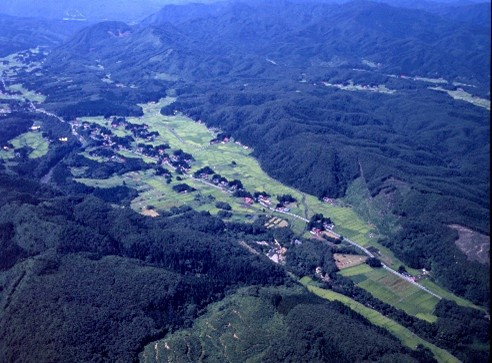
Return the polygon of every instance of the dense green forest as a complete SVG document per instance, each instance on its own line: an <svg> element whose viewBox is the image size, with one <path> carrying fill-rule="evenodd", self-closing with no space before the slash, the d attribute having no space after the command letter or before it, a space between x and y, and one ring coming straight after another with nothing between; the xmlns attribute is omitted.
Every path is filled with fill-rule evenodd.
<svg viewBox="0 0 492 363"><path fill-rule="evenodd" d="M267 309L279 311L285 331L264 349L267 361L309 359L324 360L333 354L344 358L361 356L408 361L434 361L427 350L410 351L384 330L374 327L362 317L343 306L315 298L290 282L283 269L271 263L267 259L250 253L237 243L239 238L249 240L269 238L262 220L253 225L227 224L207 213L198 213L188 208L174 209L153 219L142 216L127 208L129 191L97 190L80 187L67 174L66 169L75 161L67 154L57 165L50 184L40 184L35 176L22 177L3 171L0 175L0 302L2 309L0 320L0 355L4 361L63 361L68 360L133 361L146 344L163 337L168 333L191 326L207 305L220 300L242 286L284 286L252 294ZM279 231L274 234L280 241L287 242L292 234ZM352 331L359 339L336 338L343 331ZM118 200L105 201L107 195L122 197ZM46 155L37 162L41 164L52 157ZM319 325L320 311L326 323ZM24 162L17 159L19 171ZM258 322L255 315L247 317Z"/></svg>
<svg viewBox="0 0 492 363"><path fill-rule="evenodd" d="M445 226L456 223L488 235L490 226L489 147L490 113L485 109L428 88L437 84L452 91L461 87L475 96L489 98L490 36L486 26L476 25L418 10L410 10L370 2L350 3L343 5L312 3L276 2L263 6L254 1L218 4L207 7L200 5L164 9L137 26L130 26L120 22L105 22L84 29L49 54L38 78L25 77L27 85L48 95L44 106L68 119L90 115L141 115L140 102L157 101L164 94L178 96L178 101L164 108L163 114L183 113L210 126L217 127L252 148L264 171L282 182L319 197L343 197L351 182L362 175L372 195L393 195L394 202L385 208L398 218L399 235L386 235L386 244L405 262L415 268L432 268L437 282L479 304L489 305L488 266L470 263L452 241L457 236ZM325 86L326 84L385 86L384 92L351 91ZM440 231L430 246L424 239L415 238L408 244L414 224L428 235ZM379 20L379 27L372 27L367 19ZM107 74L111 74L111 82L103 81Z"/></svg>
<svg viewBox="0 0 492 363"><path fill-rule="evenodd" d="M86 25L78 22L64 22L60 20L44 20L28 18L19 18L6 15L0 11L0 33L3 35L0 38L0 58L16 52L38 47L45 48L52 48L59 45L69 37Z"/></svg>
<svg viewBox="0 0 492 363"><path fill-rule="evenodd" d="M140 357L145 362L186 361L198 361L202 359L209 361L241 361L248 360L268 362L320 362L334 360L344 362L359 361L361 356L369 360L413 362L433 362L432 356L424 349L411 352L394 346L393 338L382 329L371 327L368 322L339 303L328 303L297 288L263 288L251 287L240 291L209 307L206 313L195 322L192 329L187 329L167 336L155 344L148 345Z"/></svg>
<svg viewBox="0 0 492 363"><path fill-rule="evenodd" d="M110 360L129 360L137 354L143 343L190 322L202 308L210 302L220 300L227 291L238 286L262 284L281 284L285 278L283 271L262 258L251 255L236 243L233 235L227 233L223 222L207 213L202 214L191 211L175 211L157 219L149 219L126 208L116 208L96 197L72 194L68 196L32 181L2 174L0 179L2 200L0 208L1 242L1 301L2 307L0 349L1 360L92 360L96 358ZM40 325L46 328L36 334L32 334Z"/></svg>

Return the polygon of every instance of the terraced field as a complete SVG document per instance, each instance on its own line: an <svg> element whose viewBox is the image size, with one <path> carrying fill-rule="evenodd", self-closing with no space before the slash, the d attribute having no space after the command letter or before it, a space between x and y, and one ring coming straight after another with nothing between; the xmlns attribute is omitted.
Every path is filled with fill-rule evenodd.
<svg viewBox="0 0 492 363"><path fill-rule="evenodd" d="M281 334L287 327L273 307L256 297L245 295L239 292L210 307L207 313L196 321L193 328L176 332L168 335L163 339L147 345L139 357L141 362L195 362L200 361L259 362L270 346L272 339Z"/></svg>

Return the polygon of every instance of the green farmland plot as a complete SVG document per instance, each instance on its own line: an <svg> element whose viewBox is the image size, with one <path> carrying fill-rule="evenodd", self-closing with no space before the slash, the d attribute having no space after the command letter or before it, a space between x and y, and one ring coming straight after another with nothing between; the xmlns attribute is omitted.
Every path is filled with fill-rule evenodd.
<svg viewBox="0 0 492 363"><path fill-rule="evenodd" d="M170 184L166 183L164 177L156 176L153 171L143 171L141 172L133 172L127 173L121 176L113 176L107 179L96 179L78 178L77 181L90 186L104 188L108 188L118 186L125 184L136 189L139 193L138 197L133 200L131 204L132 209L138 212L145 210L150 206L154 207L158 210L168 210L173 207L178 207L186 205L198 211L208 211L213 214L217 214L219 210L215 206L216 201L223 201L231 204L233 215L231 220L246 222L251 220L251 216L257 215L257 210L250 206L246 206L241 199L233 198L230 194L190 178L186 178L181 181L174 181ZM182 183L186 184L196 189L196 192L184 193L178 193L172 189L173 186Z"/></svg>
<svg viewBox="0 0 492 363"><path fill-rule="evenodd" d="M335 223L335 231L365 247L373 246L381 252L380 259L394 269L404 264L389 250L376 242L372 235L378 234L373 227L362 219L352 208L328 204L311 195L304 194L273 179L264 172L256 159L251 156L252 150L234 142L222 143L211 145L209 141L217 136L203 124L192 120L182 115L162 116L159 109L175 100L169 97L156 103L142 104L144 116L138 118L132 117L126 118L130 123L147 124L150 131L156 131L160 134L150 144L156 145L166 143L170 145L172 151L180 149L193 155L194 160L190 174L201 168L208 166L229 180L239 179L250 193L264 191L271 195L274 203L277 195L290 194L297 200L289 206L292 213L308 218L317 213L322 213ZM131 173L102 182L107 187L126 184L134 187L140 194L132 203L132 208L141 213L150 205L160 210L187 205L199 211L209 211L213 214L219 212L215 206L216 201L224 201L232 206L233 220L248 222L261 213L277 214L264 208L258 204L246 206L241 198L234 198L228 193L210 185L186 176L181 176L183 180L179 181L174 178L171 184L167 184L164 178L155 175L153 171ZM376 297L415 316L430 321L436 320L433 311L438 299L386 271L358 270L346 269L341 274L351 277L360 287L365 289ZM306 224L298 219L289 216L278 214L278 216L288 219L291 228L298 234L305 233ZM196 192L179 194L172 190L172 186L183 182L196 189ZM156 161L128 151L119 151L125 157L138 157L149 163ZM99 117L83 119L110 127L110 120ZM462 305L471 304L447 292L441 296L452 299ZM122 128L111 129L122 137L131 134ZM96 186L101 185L100 181L79 179L83 183ZM419 272L407 267L407 271L415 275ZM368 269L365 264L352 269ZM150 143L138 138L135 143ZM434 286L428 286L431 290L436 291Z"/></svg>
<svg viewBox="0 0 492 363"><path fill-rule="evenodd" d="M24 99L35 102L39 103L43 103L46 99L46 96L40 94L34 91L24 88L23 85L19 84L16 84L9 86L9 90L15 92L19 92L22 96L18 99Z"/></svg>
<svg viewBox="0 0 492 363"><path fill-rule="evenodd" d="M327 300L334 301L338 301L342 303L369 320L370 322L387 330L401 341L405 345L412 349L416 349L417 345L421 344L430 349L439 362L458 362L460 361L448 352L432 344L416 335L406 328L393 320L388 318L376 311L365 306L346 296L333 291L320 288L314 285L311 278L307 277L303 277L300 281L311 292Z"/></svg>
<svg viewBox="0 0 492 363"><path fill-rule="evenodd" d="M40 132L26 132L9 141L14 147L14 149L19 149L25 147L32 149L32 150L29 154L29 158L33 159L41 157L47 154L49 149L49 141L43 137ZM0 153L0 158L7 159L12 159L15 155L15 150L4 151L3 149Z"/></svg>
<svg viewBox="0 0 492 363"><path fill-rule="evenodd" d="M485 311L485 309L481 307L476 305L469 301L465 299L455 295L447 290L438 285L434 282L428 279L424 279L419 283L429 289L438 294L445 299L455 301L459 305L466 307L474 308L480 310Z"/></svg>
<svg viewBox="0 0 492 363"><path fill-rule="evenodd" d="M409 314L433 323L437 318L433 313L435 307L439 300L432 295L420 289L382 268L376 269L370 267L366 264L361 265L345 269L339 272L342 276L351 278L357 285L370 293L375 297L387 303L405 311Z"/></svg>

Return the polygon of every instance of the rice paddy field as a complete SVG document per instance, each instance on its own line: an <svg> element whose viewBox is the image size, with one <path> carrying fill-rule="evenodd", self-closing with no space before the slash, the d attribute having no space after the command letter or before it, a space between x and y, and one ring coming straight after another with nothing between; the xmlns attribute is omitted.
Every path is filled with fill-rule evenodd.
<svg viewBox="0 0 492 363"><path fill-rule="evenodd" d="M336 232L366 247L374 246L380 253L380 259L395 270L403 263L397 259L391 251L376 242L377 231L357 214L353 208L326 203L314 197L284 185L270 177L264 172L255 158L251 156L252 150L238 143L232 142L211 145L209 141L216 137L217 131L210 130L203 124L192 120L182 115L164 116L160 114L161 108L173 102L175 98L167 97L155 103L141 104L145 116L126 118L129 122L137 124L148 124L148 131L156 131L160 134L151 143L141 140L135 141L156 145L166 143L170 145L172 151L180 149L193 155L194 160L190 174L201 168L208 166L229 180L239 179L249 192L266 192L271 195L274 203L277 195L290 194L297 200L289 206L292 213L307 218L319 212L332 219ZM233 215L230 220L245 222L252 222L259 214L264 213L287 219L290 226L295 233L309 237L305 222L295 218L267 210L258 204L246 205L241 198L235 198L230 194L214 186L187 176L180 176L184 180L178 181L175 174L172 183L167 184L164 178L155 175L153 171L141 171L113 177L105 180L87 179L76 179L84 184L101 187L110 187L125 184L134 188L139 192L139 196L131 203L132 208L140 213L145 212L151 205L157 211L187 205L199 211L208 211L214 215L220 211L214 206L218 200L231 204ZM385 271L374 270L363 270L367 264L352 268L357 270L345 269L342 273L351 278L361 287L383 301L402 309L415 316L433 322L436 318L432 313L437 302L436 298L397 277ZM173 185L184 183L196 189L196 192L179 194L172 190ZM110 120L100 117L82 118L81 120L101 124L111 129ZM126 151L120 151L121 155L127 157L139 157L150 164L155 160ZM470 306L468 302L446 291L446 298L451 299L462 305ZM129 135L122 127L111 130L119 136ZM407 271L415 275L419 272L406 266ZM431 283L428 288L437 292Z"/></svg>
<svg viewBox="0 0 492 363"><path fill-rule="evenodd" d="M37 62L32 62L25 63L18 58L18 53L14 53L0 59L0 76L7 78L15 77L20 70L31 72L36 68L40 66L41 63ZM20 82L15 84L8 84L6 88L10 92L15 94L2 94L0 91L0 99L14 99L23 101L28 100L34 102L41 103L45 101L46 97L39 93L26 89ZM31 53L39 53L39 49L31 49Z"/></svg>
<svg viewBox="0 0 492 363"><path fill-rule="evenodd" d="M284 185L270 177L263 171L256 159L251 156L252 150L242 145L231 142L224 144L210 145L210 140L217 135L204 125L181 115L171 116L163 116L159 113L161 108L173 102L175 98L167 97L159 102L139 105L143 108L144 116L139 118L133 117L126 119L132 123L149 125L149 130L158 132L159 136L149 144L156 145L168 143L173 150L181 149L186 152L192 154L196 160L193 164L191 173L205 166L209 166L216 172L230 180L238 178L249 192L264 191L274 196L285 194L290 194L298 201L290 206L292 213L308 218L317 213L322 213L332 219L335 223L337 232L363 245L367 245L372 242L368 234L375 231L356 214L351 208L332 206L319 200L313 196L302 193L294 189ZM83 120L109 127L110 121L101 117L95 118L83 118ZM115 135L124 136L125 130L115 129ZM123 152L123 156L132 156Z"/></svg>
<svg viewBox="0 0 492 363"><path fill-rule="evenodd" d="M29 158L35 159L46 155L49 149L49 144L48 140L44 138L40 132L27 132L9 141L14 147L14 149L18 149L23 147L27 147L33 149L29 154ZM15 150L11 149L7 151L0 149L0 158L5 159L10 159L14 158L15 154Z"/></svg>
<svg viewBox="0 0 492 363"><path fill-rule="evenodd" d="M31 90L29 90L23 87L23 85L19 84L15 84L8 87L10 91L15 92L19 92L20 94L17 98L21 100L25 99L31 101L39 103L43 103L44 102L46 98L45 96Z"/></svg>
<svg viewBox="0 0 492 363"><path fill-rule="evenodd" d="M367 264L363 264L342 270L339 274L349 278L360 287L367 291L377 298L395 307L403 310L409 314L424 320L431 322L435 322L438 318L432 313L439 300L432 295L416 287L408 282L381 268L370 268Z"/></svg>
<svg viewBox="0 0 492 363"><path fill-rule="evenodd" d="M344 295L315 286L311 278L307 277L303 277L300 281L311 292L329 301L339 301L353 310L366 318L372 323L387 330L401 341L401 343L412 349L416 349L417 345L421 344L430 349L438 362L458 362L460 361L448 352L438 347L419 337L409 330L393 320L388 318L376 311L367 307Z"/></svg>

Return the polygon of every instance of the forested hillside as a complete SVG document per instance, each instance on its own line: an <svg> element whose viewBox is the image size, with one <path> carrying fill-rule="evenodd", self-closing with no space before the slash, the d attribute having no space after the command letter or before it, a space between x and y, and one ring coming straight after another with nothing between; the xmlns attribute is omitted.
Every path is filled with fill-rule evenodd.
<svg viewBox="0 0 492 363"><path fill-rule="evenodd" d="M382 241L396 252L398 256L415 268L433 268L442 283L480 303L487 303L488 280L485 266L469 264L452 242L458 236L444 226L458 223L486 234L489 229L489 113L487 109L451 97L434 89L437 85L445 92L466 92L475 97L489 98L490 37L488 28L419 10L410 10L369 2L358 2L343 4L273 2L265 5L255 1L165 8L134 28L122 23L103 23L83 30L49 55L41 76L29 85L47 95L46 106L66 117L103 114L139 115L135 103L155 100L171 88L179 95L179 101L163 111L164 115L181 112L231 133L242 142L253 147L262 166L269 174L285 183L320 197L343 197L349 184L360 175L365 179L372 196L390 193L396 196L389 210L396 215L405 231ZM420 237L404 242L416 223L425 235L441 235L431 248ZM443 269L452 255L458 270ZM102 81L109 73L113 83ZM67 77L63 82L55 75L63 74Z"/></svg>
<svg viewBox="0 0 492 363"><path fill-rule="evenodd" d="M46 49L59 45L66 40L78 30L86 25L77 22L33 19L34 18L20 18L3 15L0 10L0 57L31 48L41 47Z"/></svg>
<svg viewBox="0 0 492 363"><path fill-rule="evenodd" d="M486 257L490 244L490 10L490 3L409 1L240 0L159 7L167 0L94 2L65 0L57 4L3 1L0 12L37 14L38 19L0 15L0 361L246 361L288 361L487 362L490 352L490 264Z"/></svg>
<svg viewBox="0 0 492 363"><path fill-rule="evenodd" d="M61 361L72 360L95 361L134 361L145 345L181 328L190 327L206 306L245 286L271 286L273 290L263 292L255 299L267 309L276 309L283 317L284 335L275 337L276 341L267 354L271 362L291 356L301 359L327 360L328 355L384 357L406 361L434 361L428 350L422 348L416 351L403 347L399 341L383 329L373 327L367 320L343 306L317 299L293 284L282 268L270 262L266 257L250 253L239 244L239 239L264 238L267 232L262 223L251 225L227 224L208 213L197 213L188 208L174 209L154 219L140 215L128 208L127 191L119 191L121 198L114 200L116 189L93 190L63 179L70 157L66 155L53 173L53 181L48 185L37 183L34 170L27 178L16 176L14 170L26 175L28 166L38 169L45 163L56 164L52 156L48 155L35 162L17 160L16 167L7 173L3 161L0 173L0 304L0 358L5 361ZM331 338L346 330L359 334L357 341ZM312 332L318 321L320 311L327 322ZM298 345L301 350L291 351L291 343ZM257 315L246 317L258 324ZM248 303L246 297L238 303ZM316 345L309 344L315 338ZM73 151L78 147L72 143Z"/></svg>
<svg viewBox="0 0 492 363"><path fill-rule="evenodd" d="M124 21L137 21L157 11L163 6L169 4L176 4L190 2L186 0L143 0L135 1L113 0L57 0L56 2L48 1L12 0L3 0L0 5L0 13L4 13L9 15L23 17L41 17L47 19L72 19L80 21L123 20ZM202 0L199 2L207 2L207 0Z"/></svg>

